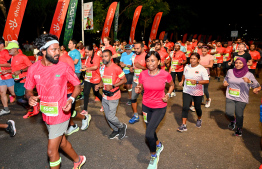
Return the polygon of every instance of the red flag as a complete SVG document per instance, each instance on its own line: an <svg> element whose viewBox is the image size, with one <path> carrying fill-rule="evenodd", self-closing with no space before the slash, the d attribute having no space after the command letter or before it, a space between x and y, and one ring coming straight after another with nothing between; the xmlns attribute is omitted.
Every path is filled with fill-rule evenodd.
<svg viewBox="0 0 262 169"><path fill-rule="evenodd" d="M157 13L154 19L154 20L151 31L148 45L150 45L152 40L156 38L157 33L159 24L162 16L163 12L158 12L160 13Z"/></svg>
<svg viewBox="0 0 262 169"><path fill-rule="evenodd" d="M189 34L185 33L187 34L184 34L183 38L182 43L185 43L187 39L187 35Z"/></svg>
<svg viewBox="0 0 262 169"><path fill-rule="evenodd" d="M12 0L9 11L5 26L4 32L3 34L3 38L7 41L17 40L18 38L21 26L24 14L27 3L28 0Z"/></svg>
<svg viewBox="0 0 262 169"><path fill-rule="evenodd" d="M201 33L198 37L198 41L200 41L202 36Z"/></svg>
<svg viewBox="0 0 262 169"><path fill-rule="evenodd" d="M132 25L130 33L129 42L129 44L133 44L133 42L135 35L136 26L141 12L142 6L138 6L135 11L134 13Z"/></svg>
<svg viewBox="0 0 262 169"><path fill-rule="evenodd" d="M162 40L163 40L165 35L165 31L162 31L159 36L159 39Z"/></svg>
<svg viewBox="0 0 262 169"><path fill-rule="evenodd" d="M104 26L101 38L101 44L103 41L104 37L108 37L110 32L111 27L113 19L114 19L115 11L117 6L117 2L113 2L109 7L107 14L107 16L105 20Z"/></svg>
<svg viewBox="0 0 262 169"><path fill-rule="evenodd" d="M193 39L196 39L197 38L197 34L196 33L193 37Z"/></svg>
<svg viewBox="0 0 262 169"><path fill-rule="evenodd" d="M211 42L212 36L211 34L208 39L208 42Z"/></svg>
<svg viewBox="0 0 262 169"><path fill-rule="evenodd" d="M59 40L60 36L63 26L64 22L68 7L70 0L58 0L58 2L56 8L56 9L51 26L50 30L50 34L56 35L58 38Z"/></svg>
<svg viewBox="0 0 262 169"><path fill-rule="evenodd" d="M172 42L173 34L173 33L171 33L170 39Z"/></svg>

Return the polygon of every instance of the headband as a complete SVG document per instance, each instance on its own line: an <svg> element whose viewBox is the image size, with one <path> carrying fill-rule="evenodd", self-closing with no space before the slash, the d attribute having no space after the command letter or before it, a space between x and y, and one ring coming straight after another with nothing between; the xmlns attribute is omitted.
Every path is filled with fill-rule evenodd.
<svg viewBox="0 0 262 169"><path fill-rule="evenodd" d="M52 40L50 41L49 41L43 46L38 50L42 51L40 50L45 49L47 48L51 45L57 43L59 44L60 43L56 40Z"/></svg>

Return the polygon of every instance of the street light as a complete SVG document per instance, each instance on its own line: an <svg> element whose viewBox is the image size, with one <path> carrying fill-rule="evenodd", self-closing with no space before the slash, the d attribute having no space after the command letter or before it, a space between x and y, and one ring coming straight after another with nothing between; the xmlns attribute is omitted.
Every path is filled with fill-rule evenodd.
<svg viewBox="0 0 262 169"><path fill-rule="evenodd" d="M101 31L97 30L97 34L98 33Z"/></svg>

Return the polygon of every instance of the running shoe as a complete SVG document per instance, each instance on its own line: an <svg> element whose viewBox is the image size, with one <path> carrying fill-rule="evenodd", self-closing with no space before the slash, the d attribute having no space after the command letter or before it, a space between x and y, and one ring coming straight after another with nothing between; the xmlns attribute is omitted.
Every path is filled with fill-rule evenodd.
<svg viewBox="0 0 262 169"><path fill-rule="evenodd" d="M132 105L131 100L128 100L126 104L127 105L131 105L131 103Z"/></svg>
<svg viewBox="0 0 262 169"><path fill-rule="evenodd" d="M91 121L91 116L92 115L89 114L85 115L85 119L82 120L82 123L81 130L85 130L89 127L90 119Z"/></svg>
<svg viewBox="0 0 262 169"><path fill-rule="evenodd" d="M133 124L139 121L139 116L136 117L135 114L129 121L130 124Z"/></svg>
<svg viewBox="0 0 262 169"><path fill-rule="evenodd" d="M86 157L84 156L79 156L80 159L78 163L74 163L74 165L73 169L81 169L82 165L84 165L84 164L86 161Z"/></svg>
<svg viewBox="0 0 262 169"><path fill-rule="evenodd" d="M156 156L153 156L151 155L150 161L148 166L147 169L157 169L159 158L156 154Z"/></svg>
<svg viewBox="0 0 262 169"><path fill-rule="evenodd" d="M78 131L79 131L79 128L76 123L74 128L74 126L70 126L69 128L65 133L66 136L68 136Z"/></svg>
<svg viewBox="0 0 262 169"><path fill-rule="evenodd" d="M161 146L158 146L157 144L156 149L156 155L159 156L161 155L159 154L163 151L164 147L162 143L160 141Z"/></svg>
<svg viewBox="0 0 262 169"><path fill-rule="evenodd" d="M94 101L100 101L100 100L97 96Z"/></svg>
<svg viewBox="0 0 262 169"><path fill-rule="evenodd" d="M11 95L9 95L10 103L13 103L15 101L15 97Z"/></svg>
<svg viewBox="0 0 262 169"><path fill-rule="evenodd" d="M8 120L6 124L8 124L8 128L7 126L6 130L12 138L14 135L15 137L16 133L15 122L12 120Z"/></svg>
<svg viewBox="0 0 262 169"><path fill-rule="evenodd" d="M120 127L118 131L119 133L118 137L120 141L122 139L125 137L126 133L127 126L124 122L123 124L123 126L121 129Z"/></svg>
<svg viewBox="0 0 262 169"><path fill-rule="evenodd" d="M191 106L190 109L193 113L194 112L196 111L194 106Z"/></svg>
<svg viewBox="0 0 262 169"><path fill-rule="evenodd" d="M187 129L186 125L183 124L179 127L178 127L177 131L181 132L186 131L187 131Z"/></svg>
<svg viewBox="0 0 262 169"><path fill-rule="evenodd" d="M3 109L0 111L0 116L10 114L10 110L7 111Z"/></svg>
<svg viewBox="0 0 262 169"><path fill-rule="evenodd" d="M84 110L79 114L83 115L87 115L89 113L85 110Z"/></svg>
<svg viewBox="0 0 262 169"><path fill-rule="evenodd" d="M229 125L228 124L228 128L231 130L234 130L235 129L236 121L231 121Z"/></svg>
<svg viewBox="0 0 262 169"><path fill-rule="evenodd" d="M233 134L236 136L242 136L242 129L238 128L237 128L236 132Z"/></svg>
<svg viewBox="0 0 262 169"><path fill-rule="evenodd" d="M201 120L197 119L196 126L196 127L200 128L202 124L202 120L200 119Z"/></svg>
<svg viewBox="0 0 262 169"><path fill-rule="evenodd" d="M174 90L171 94L171 97L175 97L176 95L175 91Z"/></svg>
<svg viewBox="0 0 262 169"><path fill-rule="evenodd" d="M113 139L117 137L119 134L119 132L117 131L113 131L108 137L109 139Z"/></svg>
<svg viewBox="0 0 262 169"><path fill-rule="evenodd" d="M211 99L210 97L208 101L206 101L205 107L208 108L209 108L211 103Z"/></svg>
<svg viewBox="0 0 262 169"><path fill-rule="evenodd" d="M22 117L25 119L36 115L39 114L39 108L40 110L39 103L37 103L37 105L33 107L33 111L28 111L28 113Z"/></svg>

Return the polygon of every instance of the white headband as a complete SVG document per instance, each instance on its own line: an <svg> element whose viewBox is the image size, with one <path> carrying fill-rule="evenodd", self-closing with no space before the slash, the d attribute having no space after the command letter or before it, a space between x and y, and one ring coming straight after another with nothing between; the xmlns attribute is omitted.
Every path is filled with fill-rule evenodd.
<svg viewBox="0 0 262 169"><path fill-rule="evenodd" d="M38 50L42 51L40 50L45 49L47 48L51 45L57 43L59 44L60 43L56 40L52 40L50 41L49 41L43 46Z"/></svg>

